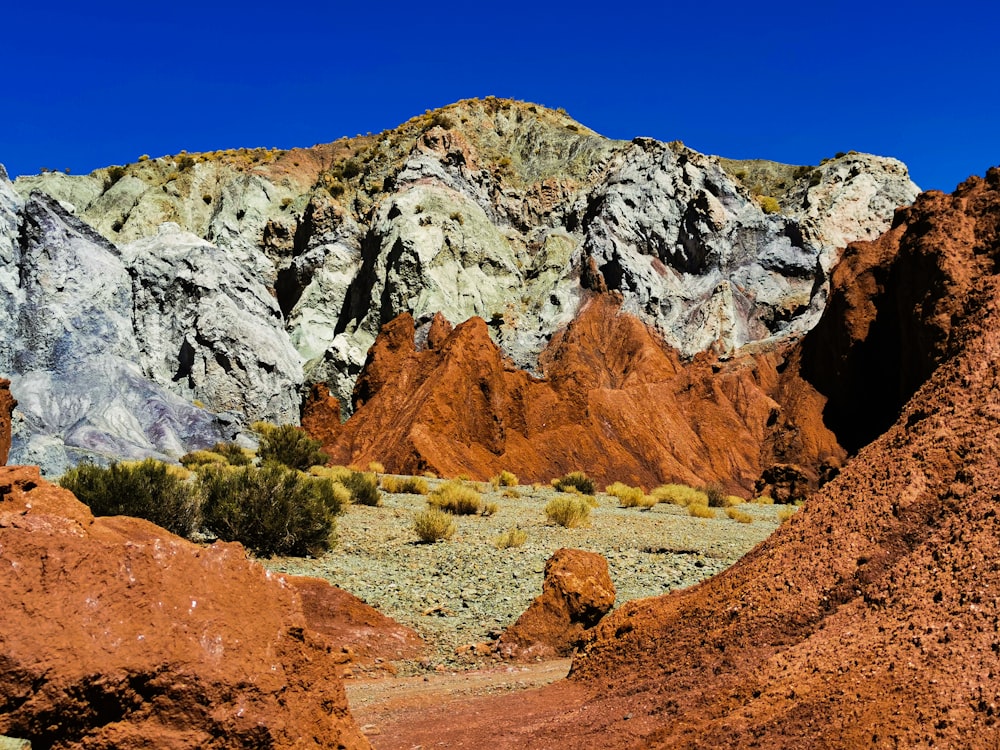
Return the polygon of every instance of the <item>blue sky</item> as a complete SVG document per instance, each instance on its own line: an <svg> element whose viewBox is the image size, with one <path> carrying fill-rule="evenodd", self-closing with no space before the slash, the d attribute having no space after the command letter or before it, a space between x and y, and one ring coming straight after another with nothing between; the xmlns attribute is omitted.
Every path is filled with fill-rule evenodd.
<svg viewBox="0 0 1000 750"><path fill-rule="evenodd" d="M903 159L921 188L951 190L962 180L1000 162L1000 67L996 39L1000 11L985 3L772 2L606 3L525 1L370 3L173 1L68 3L11 1L0 15L6 73L0 96L0 159L12 176L50 168L80 173L149 155L255 146L300 147L394 127L418 113L464 98L494 95L565 108L572 117L606 136L626 139L641 135L683 142L700 151L728 156L813 164L838 151L859 150Z"/></svg>

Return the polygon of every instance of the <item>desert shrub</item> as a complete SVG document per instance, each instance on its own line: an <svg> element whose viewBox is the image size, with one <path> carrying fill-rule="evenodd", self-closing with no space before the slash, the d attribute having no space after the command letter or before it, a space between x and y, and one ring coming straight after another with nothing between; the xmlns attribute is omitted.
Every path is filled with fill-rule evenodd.
<svg viewBox="0 0 1000 750"><path fill-rule="evenodd" d="M414 530L421 542L429 543L444 539L450 539L456 531L456 525L452 516L436 508L431 507L417 513L414 518Z"/></svg>
<svg viewBox="0 0 1000 750"><path fill-rule="evenodd" d="M621 507L636 507L642 505L645 494L641 488L633 487L627 485L621 482L615 482L605 488L605 492L610 495L619 499Z"/></svg>
<svg viewBox="0 0 1000 750"><path fill-rule="evenodd" d="M253 467L211 467L200 474L204 495L203 516L206 527L224 541L239 541L257 556L317 554L329 549L335 526L334 515L341 510L342 503L332 480L310 476L271 462L260 469Z"/></svg>
<svg viewBox="0 0 1000 750"><path fill-rule="evenodd" d="M705 505L698 503L687 505L689 515L698 518L715 518L716 516L715 511L711 508Z"/></svg>
<svg viewBox="0 0 1000 750"><path fill-rule="evenodd" d="M211 452L224 457L231 466L243 466L250 465L253 461L253 451L245 449L234 443L225 443L219 442L211 450Z"/></svg>
<svg viewBox="0 0 1000 750"><path fill-rule="evenodd" d="M456 515L470 515L480 513L483 509L483 502L480 493L458 481L451 481L443 484L433 491L428 498L428 503L432 506L448 513Z"/></svg>
<svg viewBox="0 0 1000 750"><path fill-rule="evenodd" d="M748 524L753 522L753 516L735 507L728 507L725 511L727 517L740 523Z"/></svg>
<svg viewBox="0 0 1000 750"><path fill-rule="evenodd" d="M186 481L165 464L152 459L126 464L113 463L106 468L83 463L60 477L59 484L73 493L82 502L89 506L94 514L100 516L126 515L146 519L177 535L188 536L194 530L199 511L200 495L196 484Z"/></svg>
<svg viewBox="0 0 1000 750"><path fill-rule="evenodd" d="M351 501L356 504L374 507L381 506L381 495L375 473L352 471L337 480L351 492Z"/></svg>
<svg viewBox="0 0 1000 750"><path fill-rule="evenodd" d="M725 507L727 496L721 487L715 483L704 488L703 492L706 497L708 507L717 508Z"/></svg>
<svg viewBox="0 0 1000 750"><path fill-rule="evenodd" d="M583 497L570 496L568 497L557 497L551 500L545 507L545 512L548 520L567 528L573 528L589 524L590 506Z"/></svg>
<svg viewBox="0 0 1000 750"><path fill-rule="evenodd" d="M138 157L138 162L144 162L149 161L150 158L148 154L143 154Z"/></svg>
<svg viewBox="0 0 1000 750"><path fill-rule="evenodd" d="M225 456L213 450L195 450L187 453L179 459L180 463L186 468L192 468L206 464L228 464L229 462Z"/></svg>
<svg viewBox="0 0 1000 750"><path fill-rule="evenodd" d="M342 509L353 501L353 497L351 491L339 481L331 480L332 494L337 506Z"/></svg>
<svg viewBox="0 0 1000 750"><path fill-rule="evenodd" d="M772 505L776 503L773 498L769 496L760 496L753 499L752 502L753 504L764 505Z"/></svg>
<svg viewBox="0 0 1000 750"><path fill-rule="evenodd" d="M498 511L499 507L497 503L493 502L484 503L480 512L484 516L492 516Z"/></svg>
<svg viewBox="0 0 1000 750"><path fill-rule="evenodd" d="M332 479L335 481L341 481L346 477L356 472L352 469L344 466L325 466L315 465L308 468L308 473L314 476L322 477Z"/></svg>
<svg viewBox="0 0 1000 750"><path fill-rule="evenodd" d="M517 486L518 482L517 476L511 472L503 469L499 474L491 478L490 482L495 487L512 487Z"/></svg>
<svg viewBox="0 0 1000 750"><path fill-rule="evenodd" d="M495 546L499 549L506 549L523 546L527 539L527 533L521 529L515 526L505 532L496 538L494 542Z"/></svg>
<svg viewBox="0 0 1000 750"><path fill-rule="evenodd" d="M795 515L797 511L797 507L789 507L788 506L781 508L778 512L777 517L780 523L783 523L790 519Z"/></svg>
<svg viewBox="0 0 1000 750"><path fill-rule="evenodd" d="M258 456L262 462L277 462L289 468L305 471L312 466L325 464L330 458L321 450L322 443L309 437L302 429L293 425L276 426L265 422L255 422L252 427L259 437Z"/></svg>
<svg viewBox="0 0 1000 750"><path fill-rule="evenodd" d="M187 154L183 154L176 160L177 167L179 171L184 171L194 166L196 162L193 157Z"/></svg>
<svg viewBox="0 0 1000 750"><path fill-rule="evenodd" d="M746 501L741 497L733 495L727 495L724 499L724 507L729 508L737 506L745 503Z"/></svg>
<svg viewBox="0 0 1000 750"><path fill-rule="evenodd" d="M517 499L521 497L520 491L510 488L506 488L502 493L502 497L509 499Z"/></svg>
<svg viewBox="0 0 1000 750"><path fill-rule="evenodd" d="M773 196L762 195L757 198L758 203L765 214L772 214L780 212L780 204Z"/></svg>
<svg viewBox="0 0 1000 750"><path fill-rule="evenodd" d="M384 474L386 470L384 465L380 462L376 461L370 461L368 465L368 471L378 474Z"/></svg>
<svg viewBox="0 0 1000 750"><path fill-rule="evenodd" d="M570 491L568 488L574 488L584 495L593 495L595 490L594 482L582 472L577 471L569 473L560 478L553 481L553 486L558 490L563 492Z"/></svg>
<svg viewBox="0 0 1000 750"><path fill-rule="evenodd" d="M400 477L385 475L381 477L381 486L383 490L392 494L413 494L426 495L429 491L427 481L420 477Z"/></svg>
<svg viewBox="0 0 1000 750"><path fill-rule="evenodd" d="M695 489L687 485L675 484L665 484L654 489L651 494L655 498L660 502L668 503L681 506L686 506L694 504L708 505L708 499L704 492Z"/></svg>
<svg viewBox="0 0 1000 750"><path fill-rule="evenodd" d="M104 190L107 190L123 178L126 173L126 169L122 166L114 165L107 168L106 177L104 183Z"/></svg>
<svg viewBox="0 0 1000 750"><path fill-rule="evenodd" d="M643 494L637 501L634 507L638 507L643 510L649 510L656 506L659 501L652 495Z"/></svg>

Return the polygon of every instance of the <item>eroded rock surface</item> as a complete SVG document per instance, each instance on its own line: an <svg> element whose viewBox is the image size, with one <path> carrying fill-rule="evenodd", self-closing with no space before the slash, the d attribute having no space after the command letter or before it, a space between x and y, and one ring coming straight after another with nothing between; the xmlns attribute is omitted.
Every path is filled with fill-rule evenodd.
<svg viewBox="0 0 1000 750"><path fill-rule="evenodd" d="M495 648L503 658L528 661L540 658L554 658L570 655L583 641L588 630L594 627L615 603L615 588L609 574L607 560L595 553L565 548L559 550L546 561L541 595L534 600L526 611L501 636Z"/></svg>
<svg viewBox="0 0 1000 750"><path fill-rule="evenodd" d="M370 747L349 715L335 656L321 636L312 633L294 586L248 560L240 545L219 543L202 549L142 520L121 517L96 519L69 492L44 482L35 467L0 467L0 566L5 571L0 589L0 733L33 741L33 746L64 750L96 747L129 750L139 747L174 749Z"/></svg>

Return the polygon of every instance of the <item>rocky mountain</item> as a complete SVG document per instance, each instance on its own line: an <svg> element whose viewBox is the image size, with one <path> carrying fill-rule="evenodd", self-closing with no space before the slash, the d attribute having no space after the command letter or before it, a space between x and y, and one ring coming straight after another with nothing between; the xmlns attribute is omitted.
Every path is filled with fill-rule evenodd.
<svg viewBox="0 0 1000 750"><path fill-rule="evenodd" d="M501 354L533 377L547 376L543 353L581 313L594 292L618 292L621 312L634 316L685 362L706 350L723 361L800 336L816 323L826 303L830 271L848 240L873 238L889 226L895 207L911 202L917 192L902 163L852 152L811 167L728 161L643 137L630 142L607 140L561 113L522 103L489 98L467 101L415 118L392 131L287 152L259 149L145 159L78 177L52 173L0 182L0 248L8 335L0 345L0 373L11 377L23 418L15 430L12 461L33 461L54 472L85 454L176 456L185 449L235 435L251 419L296 422L305 394L316 383L330 390L345 413L353 412L355 386L380 328L401 315L412 317L416 349L423 349L436 314L456 324L477 316ZM48 263L62 267L61 276L48 273Z"/></svg>
<svg viewBox="0 0 1000 750"><path fill-rule="evenodd" d="M1000 682L997 678L1000 639L1000 570L996 548L1000 481L1000 379L995 364L1000 353L1000 167L960 185L954 194L926 193L896 216L892 229L875 241L851 244L833 277L833 292L822 322L807 335L785 369L789 382L798 379L840 412L846 403L855 405L832 422L845 443L875 435L793 518L731 568L699 585L664 596L630 602L603 619L566 680L538 691L448 706L448 722L432 709L394 734L399 747L431 738L443 744L474 746L485 738L496 748L589 748L597 736L606 748L836 748L995 747L1000 741Z"/></svg>

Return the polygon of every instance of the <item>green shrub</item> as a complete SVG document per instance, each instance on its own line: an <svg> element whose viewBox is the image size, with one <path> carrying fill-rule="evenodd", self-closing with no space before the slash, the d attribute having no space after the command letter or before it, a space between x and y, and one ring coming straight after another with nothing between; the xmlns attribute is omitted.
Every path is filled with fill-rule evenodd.
<svg viewBox="0 0 1000 750"><path fill-rule="evenodd" d="M312 466L325 464L330 459L321 449L322 443L309 437L302 429L293 425L276 426L265 422L255 422L252 427L259 437L258 456L263 463L271 461L279 463L289 468L305 471Z"/></svg>
<svg viewBox="0 0 1000 750"><path fill-rule="evenodd" d="M223 456L231 466L243 466L250 465L253 461L253 452L243 448L234 443L223 443L219 442L212 449L213 453Z"/></svg>
<svg viewBox="0 0 1000 750"><path fill-rule="evenodd" d="M484 509L482 497L479 492L459 481L450 481L441 485L430 494L427 501L431 506L455 515L471 515L479 513Z"/></svg>
<svg viewBox="0 0 1000 750"><path fill-rule="evenodd" d="M527 533L521 529L515 526L505 532L496 538L494 542L495 546L499 549L505 549L523 546L527 539Z"/></svg>
<svg viewBox="0 0 1000 750"><path fill-rule="evenodd" d="M381 506L381 495L378 485L378 480L374 473L366 472L351 471L337 480L351 492L351 501L356 504L373 507Z"/></svg>
<svg viewBox="0 0 1000 750"><path fill-rule="evenodd" d="M426 480L420 477L400 477L385 475L381 476L381 486L384 491L393 494L413 494L426 495L429 490Z"/></svg>
<svg viewBox="0 0 1000 750"><path fill-rule="evenodd" d="M590 506L582 497L572 496L568 497L556 497L545 506L545 512L548 520L567 528L572 528L589 524Z"/></svg>
<svg viewBox="0 0 1000 750"><path fill-rule="evenodd" d="M238 541L257 556L317 554L330 548L335 525L334 516L341 508L334 482L328 479L317 478L271 463L259 469L254 467L207 467L200 475L204 495L203 516L207 529L225 541Z"/></svg>
<svg viewBox="0 0 1000 750"><path fill-rule="evenodd" d="M456 525L451 515L436 508L429 508L421 512L417 513L414 519L414 530L421 542L429 543L444 539L450 539L456 531Z"/></svg>
<svg viewBox="0 0 1000 750"><path fill-rule="evenodd" d="M198 466L206 464L227 464L229 463L226 457L218 452L206 450L195 450L187 453L179 459L180 463L186 468L192 469Z"/></svg>
<svg viewBox="0 0 1000 750"><path fill-rule="evenodd" d="M151 459L135 463L114 463L106 468L82 463L59 478L60 485L70 491L82 502L89 506L95 515L102 516L124 515L147 519L175 534L187 537L194 530L198 515L200 500L198 488L194 483L185 480L164 463Z"/></svg>
<svg viewBox="0 0 1000 750"><path fill-rule="evenodd" d="M727 507L727 496L723 489L718 484L713 484L704 488L703 491L707 499L707 503L708 507L717 508Z"/></svg>
<svg viewBox="0 0 1000 750"><path fill-rule="evenodd" d="M595 490L594 482L582 472L577 471L569 473L560 478L553 481L553 486L558 490L563 492L572 491L568 488L574 488L584 495L593 495Z"/></svg>

